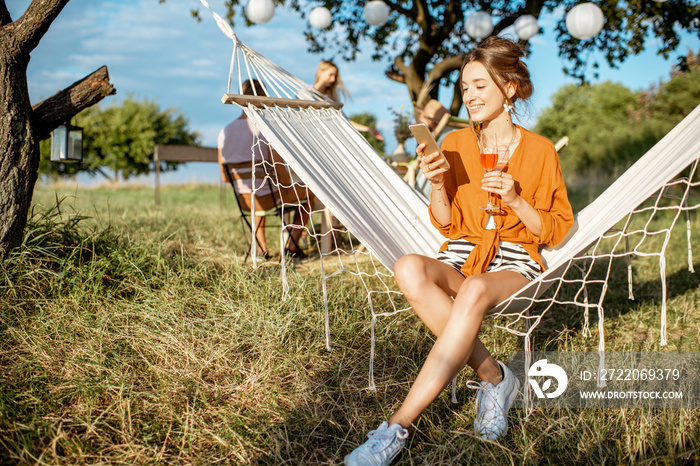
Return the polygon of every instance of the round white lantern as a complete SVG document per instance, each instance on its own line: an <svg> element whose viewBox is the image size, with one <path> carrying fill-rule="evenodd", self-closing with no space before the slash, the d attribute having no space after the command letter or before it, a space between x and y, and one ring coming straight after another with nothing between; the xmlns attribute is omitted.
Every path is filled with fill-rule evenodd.
<svg viewBox="0 0 700 466"><path fill-rule="evenodd" d="M249 0L245 8L245 12L248 19L252 22L258 24L262 24L271 20L274 15L274 10L275 8L272 0Z"/></svg>
<svg viewBox="0 0 700 466"><path fill-rule="evenodd" d="M466 31L469 36L475 39L480 40L490 35L493 30L493 26L491 16L489 13L482 11L477 11L468 16L465 22Z"/></svg>
<svg viewBox="0 0 700 466"><path fill-rule="evenodd" d="M539 28L537 20L534 16L530 15L524 15L517 18L514 23L514 28L517 35L519 39L524 40L528 40L539 32Z"/></svg>
<svg viewBox="0 0 700 466"><path fill-rule="evenodd" d="M602 10L596 5L590 2L577 5L567 14L566 21L566 26L570 34L574 37L580 40L590 39L601 32L604 22L604 16Z"/></svg>
<svg viewBox="0 0 700 466"><path fill-rule="evenodd" d="M387 22L390 11L389 7L381 0L372 0L365 5L363 12L364 19L367 24L373 26L382 26Z"/></svg>
<svg viewBox="0 0 700 466"><path fill-rule="evenodd" d="M327 8L323 7L315 7L311 12L309 16L309 21L311 25L315 27L320 29L324 29L329 27L332 21L331 14Z"/></svg>

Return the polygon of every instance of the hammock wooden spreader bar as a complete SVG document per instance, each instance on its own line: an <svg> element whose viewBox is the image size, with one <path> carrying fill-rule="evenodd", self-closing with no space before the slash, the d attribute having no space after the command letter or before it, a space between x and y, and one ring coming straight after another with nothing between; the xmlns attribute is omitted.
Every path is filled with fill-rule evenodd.
<svg viewBox="0 0 700 466"><path fill-rule="evenodd" d="M339 109L343 107L343 104L339 102L334 102L311 100L293 99L270 97L233 94L225 94L221 99L224 104L236 104L242 107L250 105L259 108L264 108L273 106L285 108L285 107L294 108L332 108Z"/></svg>

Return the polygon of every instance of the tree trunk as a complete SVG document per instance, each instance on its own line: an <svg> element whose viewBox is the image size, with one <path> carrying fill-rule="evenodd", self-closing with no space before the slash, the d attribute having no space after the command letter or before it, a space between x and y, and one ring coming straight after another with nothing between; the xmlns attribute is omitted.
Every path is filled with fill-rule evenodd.
<svg viewBox="0 0 700 466"><path fill-rule="evenodd" d="M0 258L4 257L10 250L21 243L23 231L26 223L34 186L36 182L39 159L39 146L31 119L32 111L27 88L26 75L27 62L17 61L2 48L0 55L0 127L0 202Z"/></svg>
<svg viewBox="0 0 700 466"><path fill-rule="evenodd" d="M110 84L106 67L103 67L38 105L32 110L27 88L26 71L28 59L22 61L8 52L5 43L0 49L0 115L3 115L0 123L0 258L6 256L9 251L21 244L23 232L25 227L35 185L38 176L39 152L39 140L49 136L51 131L84 109L115 93L114 87Z"/></svg>

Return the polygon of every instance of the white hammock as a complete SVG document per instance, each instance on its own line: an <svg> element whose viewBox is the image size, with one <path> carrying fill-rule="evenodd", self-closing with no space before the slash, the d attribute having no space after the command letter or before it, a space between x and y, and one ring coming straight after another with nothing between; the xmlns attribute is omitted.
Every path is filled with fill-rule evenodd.
<svg viewBox="0 0 700 466"><path fill-rule="evenodd" d="M227 95L221 100L239 105L290 167L309 188L368 250L371 258L375 258L390 271L398 258L410 252L434 257L444 239L429 222L426 199L411 188L376 153L339 110L339 105L239 42L227 23L212 12L222 30L234 43ZM588 311L592 308L598 312L599 350L604 350L603 303L613 256L628 259L630 294L632 298L630 257L635 256L658 256L662 287L661 344L666 345L666 309L665 254L671 231L681 213L685 211L688 228L688 264L692 273L689 210L697 209L698 205L686 205L690 190L698 187L696 171L700 150L700 108L699 106L597 199L577 215L577 221L565 240L555 248L543 250L542 255L549 268L546 272L492 310L491 315L506 318L508 323L498 327L523 337L526 351L531 349L531 334L546 312L556 305L575 305L584 309L585 326L583 331L588 332ZM374 293L396 294L383 280L392 276L385 271L362 272L358 266L354 272L363 279L372 313L372 353L370 357L370 388L374 390L373 361L376 317L399 312L391 299L390 309L375 313L372 302ZM256 79L263 83L268 97L231 95L232 77L237 77L239 94L244 79ZM651 220L660 210L671 210L675 213L671 222L662 229L653 229ZM606 277L596 278L591 275L594 263L607 260ZM648 250L645 239L659 235L664 238L662 247ZM681 192L670 206L660 202L669 188ZM596 283L601 289L600 296L589 302L587 285ZM324 256L322 252L322 283L325 300L327 280L336 273L326 274ZM331 349L327 298L325 304L326 345ZM379 278L382 284L377 291L364 280L368 276ZM573 298L563 298L560 290L565 287L577 289ZM648 219L642 228L635 228L633 220L643 216ZM689 167L688 176L674 181L674 177ZM355 258L360 252L354 248L343 253ZM651 198L655 200L651 206L637 207ZM546 299L539 297L549 288ZM610 230L623 221L622 228ZM525 384L526 395L530 386Z"/></svg>

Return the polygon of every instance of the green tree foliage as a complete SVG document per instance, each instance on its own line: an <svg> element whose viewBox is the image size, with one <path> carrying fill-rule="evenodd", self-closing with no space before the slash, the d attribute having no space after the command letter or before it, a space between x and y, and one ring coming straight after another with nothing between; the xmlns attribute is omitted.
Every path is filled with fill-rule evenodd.
<svg viewBox="0 0 700 466"><path fill-rule="evenodd" d="M669 80L652 89L635 92L619 84L609 82L588 86L566 85L559 89L552 98L552 105L541 113L534 131L556 141L565 136L569 137L569 144L559 152L564 173L570 176L581 171L601 173L615 176L635 162L700 103L700 69L697 56L690 53L686 71L674 70Z"/></svg>
<svg viewBox="0 0 700 466"><path fill-rule="evenodd" d="M670 80L661 84L657 92L652 95L653 99L651 111L660 119L665 119L674 125L680 121L700 103L700 52L696 55L690 51L682 68L676 68L672 71Z"/></svg>
<svg viewBox="0 0 700 466"><path fill-rule="evenodd" d="M50 161L50 144L48 140L41 143L41 152L40 173L51 175L71 175L81 171L92 173L100 173L111 179L107 173L112 172L114 181L119 178L127 179L132 176L149 173L151 169L155 144L168 144L196 145L200 135L188 130L188 120L174 108L161 111L155 102L148 100L138 101L130 97L117 104L105 108L91 107L78 114L73 123L83 127L84 135L84 162L80 164L58 164ZM176 169L177 163L163 162L161 168L165 170Z"/></svg>
<svg viewBox="0 0 700 466"><path fill-rule="evenodd" d="M349 117L349 119L365 126L376 129L377 122L377 118L372 114L368 112L361 112L363 113L354 114ZM373 137L367 133L362 133L365 138L380 156L385 156L385 143Z"/></svg>
<svg viewBox="0 0 700 466"><path fill-rule="evenodd" d="M619 129L625 127L628 121L628 109L636 104L637 97L633 92L624 86L610 82L600 84L579 86L572 84L562 86L552 97L553 107L545 110L539 118L535 131L555 141L567 135L570 143L561 154L562 166L565 172L601 165L610 165L612 155L604 142L615 136Z"/></svg>
<svg viewBox="0 0 700 466"><path fill-rule="evenodd" d="M559 19L556 26L559 54L563 59L563 67L566 72L583 80L587 69L586 59L590 50L600 50L610 65L614 66L643 51L645 39L649 36L656 36L660 54L666 57L679 46L679 35L684 31L694 35L700 33L700 6L696 0L676 0L665 2L630 0L600 0L594 3L600 6L606 19L600 35L585 41L572 38L565 26L566 14L581 1L577 0L525 0L513 1L489 0L383 0L391 11L388 22L380 27L368 26L362 18L366 0L324 0L318 3L301 0L273 0L278 5L286 5L305 17L315 6L326 6L330 11L335 25L324 30L318 30L309 25L304 33L311 52L341 55L345 60L354 60L363 44L372 43L374 59L394 58L385 74L391 79L406 85L411 99L423 106L431 97L436 98L440 85L455 80L465 54L476 42L466 34L465 22L473 12L480 10L490 13L494 24L493 35L497 35L513 24L518 17L527 14L539 18L544 13L556 15ZM249 26L244 10L247 0L226 0L227 18L233 25L241 19ZM459 90L455 90L451 110L455 115L461 104Z"/></svg>

